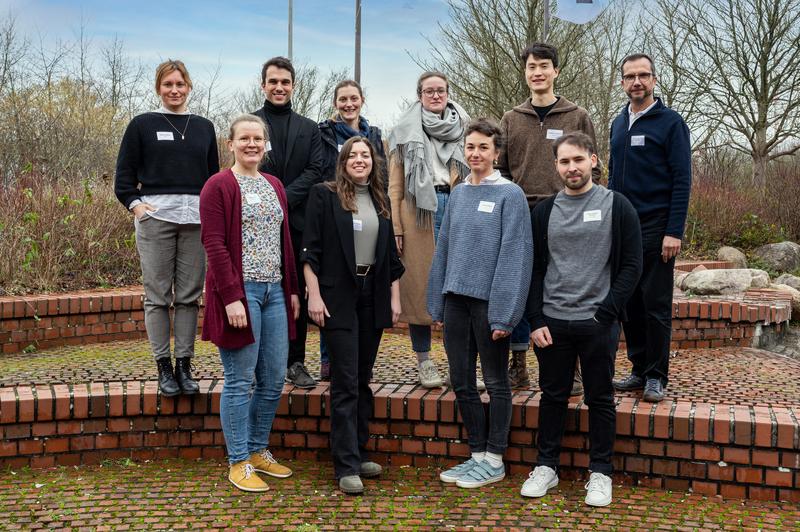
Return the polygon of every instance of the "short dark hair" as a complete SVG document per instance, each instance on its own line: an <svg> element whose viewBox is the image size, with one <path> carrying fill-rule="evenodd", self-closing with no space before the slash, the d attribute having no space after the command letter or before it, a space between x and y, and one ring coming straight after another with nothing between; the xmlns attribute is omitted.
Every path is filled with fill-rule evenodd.
<svg viewBox="0 0 800 532"><path fill-rule="evenodd" d="M432 77L438 77L444 80L446 85L446 89L447 89L449 93L449 81L446 75L439 71L432 70L423 72L418 79L417 86L417 93L418 99L422 94L422 85L423 81Z"/></svg>
<svg viewBox="0 0 800 532"><path fill-rule="evenodd" d="M642 53L635 53L627 56L623 59L620 65L620 72L622 76L624 73L624 66L627 62L634 61L641 59L647 59L651 65L652 75L656 77L656 70L654 62L652 58L648 54Z"/></svg>
<svg viewBox="0 0 800 532"><path fill-rule="evenodd" d="M276 56L265 62L262 68L261 75L262 85L264 85L266 81L266 75L268 67L273 66L290 71L292 84L295 82L295 70L291 62L288 58L281 56Z"/></svg>
<svg viewBox="0 0 800 532"><path fill-rule="evenodd" d="M588 134L577 131L560 136L553 144L553 152L555 157L558 158L558 149L563 144L568 144L587 151L591 154L596 154L594 143Z"/></svg>
<svg viewBox="0 0 800 532"><path fill-rule="evenodd" d="M520 57L523 67L527 64L527 61L530 55L537 59L543 60L550 59L554 68L558 68L559 65L557 49L553 46L545 43L536 42L530 44L521 52Z"/></svg>
<svg viewBox="0 0 800 532"><path fill-rule="evenodd" d="M465 129L465 138L473 132L477 132L492 138L495 149L502 149L505 147L506 141L504 134L497 124L497 123L490 119L483 117L482 117L471 120Z"/></svg>

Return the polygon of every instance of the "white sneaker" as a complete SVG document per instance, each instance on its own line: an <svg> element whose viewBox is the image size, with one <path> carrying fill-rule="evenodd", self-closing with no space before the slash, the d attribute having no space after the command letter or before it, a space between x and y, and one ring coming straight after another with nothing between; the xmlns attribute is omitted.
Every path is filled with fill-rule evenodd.
<svg viewBox="0 0 800 532"><path fill-rule="evenodd" d="M559 481L556 471L548 466L538 466L529 474L529 478L524 483L521 489L521 495L527 497L541 497L545 495L549 489L556 487Z"/></svg>
<svg viewBox="0 0 800 532"><path fill-rule="evenodd" d="M608 506L612 500L612 478L599 472L593 472L585 486L587 493L585 499L587 505L599 507Z"/></svg>
<svg viewBox="0 0 800 532"><path fill-rule="evenodd" d="M418 366L419 378L421 386L425 388L434 388L443 386L444 382L438 372L436 365L429 359L422 361Z"/></svg>

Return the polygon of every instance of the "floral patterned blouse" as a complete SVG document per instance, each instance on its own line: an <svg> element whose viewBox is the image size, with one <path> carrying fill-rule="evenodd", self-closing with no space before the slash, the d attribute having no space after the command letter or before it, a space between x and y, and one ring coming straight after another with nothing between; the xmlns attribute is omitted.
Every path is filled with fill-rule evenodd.
<svg viewBox="0 0 800 532"><path fill-rule="evenodd" d="M242 203L242 232L243 276L245 281L276 283L281 281L281 233L284 214L275 191L266 179L234 174L240 188Z"/></svg>

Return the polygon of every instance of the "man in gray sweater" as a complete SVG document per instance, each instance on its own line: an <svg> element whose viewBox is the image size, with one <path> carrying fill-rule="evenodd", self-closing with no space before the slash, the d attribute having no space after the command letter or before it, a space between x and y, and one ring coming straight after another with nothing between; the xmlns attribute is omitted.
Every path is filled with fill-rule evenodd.
<svg viewBox="0 0 800 532"><path fill-rule="evenodd" d="M540 401L537 466L521 489L522 496L541 497L558 484L557 470L569 398L576 362L579 358L583 373L586 403L589 409L590 472L585 503L594 506L607 506L612 499L611 462L616 426L614 395L612 380L620 330L619 321L624 315L625 304L633 292L642 270L641 241L638 217L630 202L621 194L593 184L591 174L598 161L589 135L577 132L561 136L554 144L557 170L565 186L564 190L539 204L531 214L534 237L534 266L526 313L532 329L531 337L539 364L539 382L542 392Z"/></svg>

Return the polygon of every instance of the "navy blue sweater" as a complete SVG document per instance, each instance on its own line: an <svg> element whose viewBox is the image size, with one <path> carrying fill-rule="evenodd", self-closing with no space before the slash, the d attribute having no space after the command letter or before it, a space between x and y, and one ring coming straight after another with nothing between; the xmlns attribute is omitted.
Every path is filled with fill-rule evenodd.
<svg viewBox="0 0 800 532"><path fill-rule="evenodd" d="M691 154L689 130L681 115L666 107L658 97L656 105L645 114L637 119L629 131L629 120L628 105L624 106L621 113L612 123L610 135L609 188L620 192L628 198L641 218L661 214L666 217L665 235L682 238L687 214L691 184Z"/></svg>

